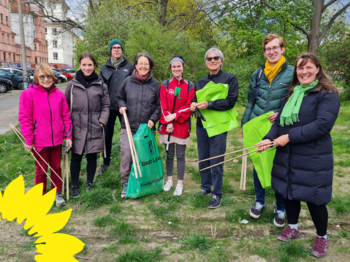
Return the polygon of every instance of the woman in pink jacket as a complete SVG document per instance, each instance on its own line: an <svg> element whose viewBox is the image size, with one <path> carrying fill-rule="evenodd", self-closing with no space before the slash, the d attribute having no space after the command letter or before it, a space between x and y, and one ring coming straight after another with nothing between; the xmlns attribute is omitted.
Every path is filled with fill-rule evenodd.
<svg viewBox="0 0 350 262"><path fill-rule="evenodd" d="M34 151L33 153L36 159L35 184L43 183L43 194L46 194L47 179L46 174L48 167L42 159L42 157L60 177L51 171L51 179L57 188L56 195L56 206L66 205L61 193L62 192L61 169L60 167L62 154L62 145L64 138L68 146L72 146L72 123L68 106L63 92L57 89L54 83L54 74L51 68L46 64L39 64L34 73L34 78L35 84L30 88L21 93L19 107L19 117L20 127L25 140L25 150L30 152L34 147L41 157ZM55 187L51 182L51 190Z"/></svg>

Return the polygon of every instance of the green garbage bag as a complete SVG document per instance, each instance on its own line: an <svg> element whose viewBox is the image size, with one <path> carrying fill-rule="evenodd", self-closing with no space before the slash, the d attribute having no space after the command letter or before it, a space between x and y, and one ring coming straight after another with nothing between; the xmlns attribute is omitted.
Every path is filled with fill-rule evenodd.
<svg viewBox="0 0 350 262"><path fill-rule="evenodd" d="M210 137L226 132L239 126L237 119L238 113L233 107L232 109L224 111L206 110L201 110L202 115L206 118L206 122L202 121L204 127L207 131L209 137ZM214 101L220 99L226 99L228 93L228 89L229 89L227 84L220 84L222 83L216 84L211 81L202 89L196 92L197 100L198 102L209 101Z"/></svg>
<svg viewBox="0 0 350 262"><path fill-rule="evenodd" d="M160 193L163 189L164 179L163 181L164 173L163 168L163 164L154 136L153 131L148 128L147 124L141 124L138 130L133 138L142 174L141 178L138 173L138 178L135 178L134 167L132 164L126 195L126 198L136 198L152 194L156 194Z"/></svg>
<svg viewBox="0 0 350 262"><path fill-rule="evenodd" d="M255 118L246 123L243 127L243 132L244 136L243 138L244 146L247 148L251 147L260 142L261 142L263 137L268 133L271 128L272 124L268 118L274 112L270 112ZM271 173L273 165L273 161L275 156L276 149L277 148L273 147L261 153L253 153L249 155L251 158L261 184L263 188L271 187ZM254 151L258 148L254 148L247 151L250 152Z"/></svg>

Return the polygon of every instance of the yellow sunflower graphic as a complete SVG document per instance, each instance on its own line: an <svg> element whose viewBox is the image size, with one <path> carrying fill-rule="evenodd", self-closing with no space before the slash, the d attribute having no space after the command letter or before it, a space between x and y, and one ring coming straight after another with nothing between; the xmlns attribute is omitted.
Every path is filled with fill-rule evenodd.
<svg viewBox="0 0 350 262"><path fill-rule="evenodd" d="M63 262L79 261L72 256L82 251L85 244L77 238L67 234L55 233L63 228L67 223L71 215L72 209L67 210L63 212L55 214L47 214L51 208L54 202L56 194L56 188L52 190L43 196L43 184L38 184L25 193L25 186L22 174L10 183L4 191L4 195L0 192L0 218L12 221L17 218L17 223L21 224L25 219L24 229L29 230L28 234L34 237L39 237L35 242L37 248L36 252L41 254L35 256L36 262L49 261L65 261ZM1 235L0 240L1 243Z"/></svg>

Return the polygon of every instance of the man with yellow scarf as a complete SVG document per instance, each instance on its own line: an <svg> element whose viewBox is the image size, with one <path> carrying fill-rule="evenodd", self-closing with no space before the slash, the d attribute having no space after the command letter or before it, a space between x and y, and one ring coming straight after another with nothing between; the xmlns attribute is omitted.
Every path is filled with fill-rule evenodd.
<svg viewBox="0 0 350 262"><path fill-rule="evenodd" d="M248 102L241 123L242 126L252 119L273 110L274 114L270 115L269 120L273 122L278 114L285 94L287 95L289 86L292 80L294 67L289 65L283 54L285 50L285 43L283 38L275 34L268 34L263 41L263 49L264 55L267 59L265 63L257 70L253 74L251 78L248 95ZM259 218L265 206L265 189L262 187L255 169L253 171L254 184L256 196L256 203L250 210L250 216L257 219ZM275 217L273 222L276 227L283 227L285 223L284 204L284 198L280 194L275 193L276 200ZM258 83L260 80L260 86Z"/></svg>

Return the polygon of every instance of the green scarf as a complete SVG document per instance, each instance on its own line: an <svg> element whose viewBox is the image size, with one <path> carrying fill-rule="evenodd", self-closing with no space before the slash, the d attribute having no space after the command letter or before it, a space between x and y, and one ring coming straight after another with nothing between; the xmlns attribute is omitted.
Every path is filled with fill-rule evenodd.
<svg viewBox="0 0 350 262"><path fill-rule="evenodd" d="M282 112L280 119L280 126L284 127L286 125L293 125L293 123L299 122L299 111L306 91L311 89L315 87L317 85L318 81L319 80L316 80L311 83L310 84L305 86L300 84L294 88L294 92L293 93L287 102Z"/></svg>

